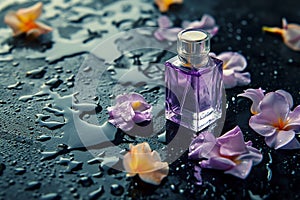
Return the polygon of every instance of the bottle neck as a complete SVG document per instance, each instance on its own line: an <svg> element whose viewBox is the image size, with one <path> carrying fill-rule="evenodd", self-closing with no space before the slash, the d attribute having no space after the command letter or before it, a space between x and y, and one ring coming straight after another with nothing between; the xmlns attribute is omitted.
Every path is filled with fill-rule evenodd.
<svg viewBox="0 0 300 200"><path fill-rule="evenodd" d="M180 54L178 54L178 57L181 62L181 63L184 67L193 68L200 69L198 68L204 67L206 66L209 60L209 56L208 54L204 54L195 56Z"/></svg>

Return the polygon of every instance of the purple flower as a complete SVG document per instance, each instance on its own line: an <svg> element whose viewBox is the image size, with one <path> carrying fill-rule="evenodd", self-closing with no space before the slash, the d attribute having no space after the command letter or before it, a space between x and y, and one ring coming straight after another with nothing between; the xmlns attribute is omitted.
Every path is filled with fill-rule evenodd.
<svg viewBox="0 0 300 200"><path fill-rule="evenodd" d="M212 37L213 36L216 35L219 29L219 28L216 24L215 20L211 15L205 14L204 14L199 22L198 20L190 22L188 21L184 21L182 24L182 25L184 29L188 28L192 28L201 29L206 31L210 33Z"/></svg>
<svg viewBox="0 0 300 200"><path fill-rule="evenodd" d="M272 148L279 149L295 149L300 148L300 144L294 135L300 133L300 106L297 106L292 112L291 109L293 106L293 99L291 95L287 92L283 90L278 90L274 92L267 93L265 96L262 89L248 89L242 94L237 96L243 96L251 99L253 103L251 111L254 115L250 118L249 123L250 127L259 134L265 137L265 141L268 146Z"/></svg>
<svg viewBox="0 0 300 200"><path fill-rule="evenodd" d="M205 14L201 17L201 21L192 21L194 22L185 21L182 23L182 27L172 27L172 23L168 17L166 16L161 16L158 18L158 22L159 28L154 32L154 36L157 40L161 41L165 40L172 41L172 42L177 40L177 34L184 28L196 28L204 30L208 32L213 36L218 32L218 27L215 22L215 20L212 16Z"/></svg>
<svg viewBox="0 0 300 200"><path fill-rule="evenodd" d="M242 72L247 66L247 62L243 55L240 54L236 52L224 52L215 57L223 61L223 81L226 89L227 88L232 88L236 86L239 86L248 85L251 81L249 72L246 72L242 73Z"/></svg>
<svg viewBox="0 0 300 200"><path fill-rule="evenodd" d="M251 171L252 166L257 164L261 162L262 158L262 154L258 150L252 147L252 141L244 142L243 134L238 126L223 135L217 138L210 132L204 132L200 134L193 140L190 146L189 151L189 158L201 161L199 163L201 168L209 168L221 170L226 171L223 173L228 173L240 178L245 179ZM201 180L198 175L196 180Z"/></svg>
<svg viewBox="0 0 300 200"><path fill-rule="evenodd" d="M136 93L130 93L128 94L120 95L116 97L116 105L107 108L110 117L108 121L111 123L124 131L128 131L132 129L136 123L142 123L140 122L150 121L152 117L151 113L152 107L153 106L149 105L141 95Z"/></svg>

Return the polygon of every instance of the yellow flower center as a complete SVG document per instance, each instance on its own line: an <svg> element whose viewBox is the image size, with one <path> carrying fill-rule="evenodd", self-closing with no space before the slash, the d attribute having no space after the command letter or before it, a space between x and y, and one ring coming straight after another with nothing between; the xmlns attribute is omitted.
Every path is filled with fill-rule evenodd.
<svg viewBox="0 0 300 200"><path fill-rule="evenodd" d="M284 120L280 118L279 118L278 122L273 124L274 127L277 127L278 130L285 130L285 126L287 125L288 121Z"/></svg>
<svg viewBox="0 0 300 200"><path fill-rule="evenodd" d="M135 101L131 103L131 107L132 105L133 110L137 110L140 109L140 108L142 104L140 101Z"/></svg>

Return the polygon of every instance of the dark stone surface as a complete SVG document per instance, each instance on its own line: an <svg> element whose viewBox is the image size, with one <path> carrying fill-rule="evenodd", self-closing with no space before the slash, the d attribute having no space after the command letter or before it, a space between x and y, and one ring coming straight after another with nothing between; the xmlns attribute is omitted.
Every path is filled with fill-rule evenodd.
<svg viewBox="0 0 300 200"><path fill-rule="evenodd" d="M300 105L299 80L300 54L286 47L279 36L262 33L262 25L281 27L281 18L285 17L288 21L300 24L300 2L293 0L282 1L276 0L230 1L186 0L183 5L173 5L167 14L177 26L184 20L198 20L205 12L214 16L220 28L219 32L212 40L212 51L219 53L225 51L237 51L246 56L248 63L247 71L251 73L252 81L250 85L226 90L228 107L223 133L239 124L245 135L245 140L252 140L255 147L262 151L264 158L258 166L253 167L249 176L244 180L213 170L203 170L203 185L198 186L193 176L193 163L187 159L187 152L183 153L179 159L170 165L170 173L160 186L154 186L143 182L137 177L127 179L125 173L110 169L96 162L86 162L94 158L90 153L83 148L72 150L67 149L60 140L63 128L59 128L52 130L40 125L37 119L37 114L45 114L45 121L64 122L63 114L48 112L55 104L55 99L44 96L20 98L24 95L33 95L40 91L44 82L49 85L51 92L56 92L64 97L72 93L75 78L87 52L93 48L101 41L122 30L156 24L156 19L160 14L152 2L144 1L135 1L127 6L112 6L114 1L110 0L100 1L44 1L45 7L41 20L58 30L59 36L54 33L43 36L37 41L27 41L24 37L12 38L11 32L3 22L0 23L0 40L1 44L0 63L0 199L131 199L299 199L300 166L299 162L300 154L299 150L273 150L266 146L262 137L255 133L248 125L250 101L237 97L244 89L261 87L269 92L279 89L285 89L293 95L295 105ZM101 82L104 86L98 89L97 98L90 97L99 102L101 107L106 108L110 102L108 94L112 86L105 83L111 82L109 74ZM31 5L31 0L24 3L0 3L0 17L2 20L8 11ZM139 63L135 55L116 60L117 65L131 66ZM98 109L97 114L99 122L103 122L108 118L105 109ZM120 148L128 148L128 142L119 142ZM165 55L156 62L163 62L169 55ZM152 143L152 147L161 148L157 143ZM127 141L135 141L131 138L126 137ZM133 8L137 9L139 14L136 14Z"/></svg>

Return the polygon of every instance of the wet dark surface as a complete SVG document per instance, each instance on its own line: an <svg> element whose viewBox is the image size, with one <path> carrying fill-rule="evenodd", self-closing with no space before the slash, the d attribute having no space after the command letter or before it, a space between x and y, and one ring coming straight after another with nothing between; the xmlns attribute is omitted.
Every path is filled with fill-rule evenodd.
<svg viewBox="0 0 300 200"><path fill-rule="evenodd" d="M194 163L188 160L186 150L191 133L170 123L166 124L161 109L164 88L161 84L163 77L160 64L172 56L171 52L160 50L146 50L142 48L152 41L148 40L140 44L141 48L127 52L128 49L133 49L130 36L122 36L113 42L118 49L110 58L102 57L98 58L88 53L101 42L123 30L147 26L156 26L156 20L160 14L152 1L76 1L53 0L45 1L44 12L40 20L55 28L53 33L43 36L37 41L26 41L24 37L12 38L11 31L4 23L0 23L0 165L0 199L176 199L299 199L300 166L299 162L300 154L299 150L273 150L266 146L262 137L255 133L248 125L250 101L237 97L244 89L261 87L269 92L278 89L284 89L292 94L295 106L300 104L299 78L300 54L286 47L279 36L266 34L261 31L262 25L281 26L281 18L285 16L288 22L300 23L300 3L294 0L280 1L210 1L186 0L183 5L172 6L167 14L176 25L180 25L182 20L199 20L204 13L212 14L220 28L219 32L212 40L212 52L237 51L246 56L248 63L247 71L251 73L252 81L250 85L226 90L228 107L223 133L239 124L244 133L246 140L252 140L254 146L262 151L264 157L262 162L253 168L249 176L244 180L212 170L203 170L203 185L197 185L193 173ZM106 110L116 95L125 91L135 91L141 93L153 105L155 117L149 131L137 137L123 133L105 122L108 118ZM151 147L159 152L164 160L172 160L168 177L158 186L152 186L141 181L138 177L127 178L125 173L114 168L109 168L109 162L118 166L121 161L117 158L128 150L128 143L138 143L146 140ZM0 2L0 19L8 11L31 5L31 1ZM173 134L186 133L186 144ZM87 135L77 134L78 130L85 130ZM164 48L172 49L172 45L166 42ZM96 138L101 136L107 138L105 142ZM132 79L132 77L144 77L140 79ZM167 128L167 138L163 137ZM73 92L79 92L72 98Z"/></svg>

